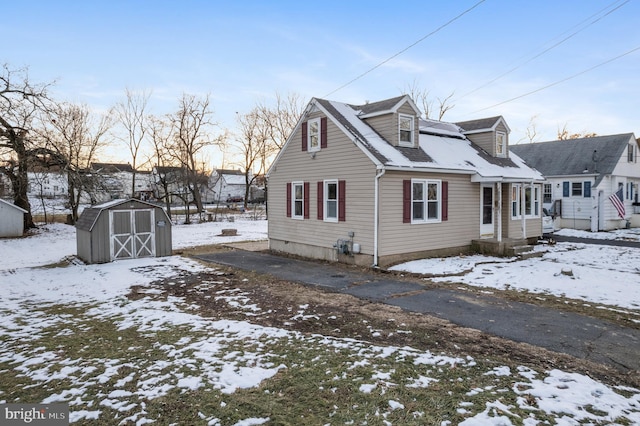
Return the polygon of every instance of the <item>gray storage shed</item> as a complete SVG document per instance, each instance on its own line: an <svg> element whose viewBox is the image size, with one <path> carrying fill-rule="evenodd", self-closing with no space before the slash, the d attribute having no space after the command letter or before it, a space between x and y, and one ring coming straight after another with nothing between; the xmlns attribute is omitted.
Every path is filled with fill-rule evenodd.
<svg viewBox="0 0 640 426"><path fill-rule="evenodd" d="M144 257L158 257L172 255L172 245L171 222L163 208L154 204L135 199L119 199L85 209L76 224L77 256L88 263L103 263L121 259L128 259Z"/></svg>
<svg viewBox="0 0 640 426"><path fill-rule="evenodd" d="M15 205L4 200L0 199L0 237L19 237L23 235L24 223L24 215L27 211Z"/></svg>

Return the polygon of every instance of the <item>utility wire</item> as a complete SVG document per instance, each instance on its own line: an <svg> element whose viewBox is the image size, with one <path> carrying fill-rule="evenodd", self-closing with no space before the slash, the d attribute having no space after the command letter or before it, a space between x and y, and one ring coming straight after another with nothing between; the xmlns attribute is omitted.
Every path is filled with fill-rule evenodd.
<svg viewBox="0 0 640 426"><path fill-rule="evenodd" d="M550 84L537 89L518 96L493 105L488 107L477 110L470 114L473 114L493 108L525 97L557 85L567 81L591 71L597 68L612 62L623 57L640 50L640 46L639 46L615 57L577 73L565 78Z"/></svg>
<svg viewBox="0 0 640 426"><path fill-rule="evenodd" d="M466 10L431 32L418 40L412 44L405 48L383 61L361 74L324 96L326 98L351 84L385 64L391 60L397 57L408 50L444 28L474 9L486 0L480 0L475 4L471 7Z"/></svg>
<svg viewBox="0 0 640 426"><path fill-rule="evenodd" d="M610 10L605 14L594 20L587 25L581 28L537 54L525 61L517 65L493 79L487 82L454 100L456 102L490 85L500 79L534 60L558 46L592 25L596 23L623 6L631 0L627 0ZM617 0L574 26L574 28L581 25L585 22L601 13L615 4L618 0Z"/></svg>

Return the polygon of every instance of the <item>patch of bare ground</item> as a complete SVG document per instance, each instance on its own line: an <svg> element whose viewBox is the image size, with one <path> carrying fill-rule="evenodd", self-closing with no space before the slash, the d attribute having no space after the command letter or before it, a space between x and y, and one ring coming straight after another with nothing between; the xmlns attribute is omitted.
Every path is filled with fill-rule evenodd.
<svg viewBox="0 0 640 426"><path fill-rule="evenodd" d="M585 374L608 384L640 387L640 374L623 373L610 367L530 345L497 337L472 329L461 327L444 320L428 315L411 313L394 306L366 301L349 295L334 293L292 282L276 279L271 276L236 270L228 267L217 266L209 272L182 276L179 283L160 281L154 284L165 290L162 294L150 296L144 289L132 288L130 298L177 296L204 318L246 321L269 327L276 327L308 334L316 334L367 341L377 345L409 346L417 349L461 357L469 356L499 365L527 366L538 371L554 369ZM229 295L241 296L260 309L240 309L236 303L229 303ZM200 253L199 249L184 250L184 254Z"/></svg>

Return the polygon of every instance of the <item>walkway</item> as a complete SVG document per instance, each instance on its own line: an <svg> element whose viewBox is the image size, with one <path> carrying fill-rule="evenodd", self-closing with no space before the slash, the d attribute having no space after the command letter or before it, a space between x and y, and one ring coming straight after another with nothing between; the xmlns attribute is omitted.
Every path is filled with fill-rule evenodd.
<svg viewBox="0 0 640 426"><path fill-rule="evenodd" d="M430 287L426 283L397 280L390 276L373 272L357 272L329 264L286 258L262 252L235 250L197 256L201 260L270 275L282 279L317 287L327 291L340 292L376 302L397 306L408 311L433 315L459 325L476 329L518 342L524 342L558 352L614 367L622 371L640 370L640 330L631 329L587 316L563 312L530 304L506 301L500 298Z"/></svg>

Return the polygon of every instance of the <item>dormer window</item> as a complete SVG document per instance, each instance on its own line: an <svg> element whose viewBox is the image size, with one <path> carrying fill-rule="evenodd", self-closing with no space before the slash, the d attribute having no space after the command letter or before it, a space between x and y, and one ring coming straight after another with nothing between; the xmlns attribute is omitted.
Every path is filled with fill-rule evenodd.
<svg viewBox="0 0 640 426"><path fill-rule="evenodd" d="M399 117L399 146L412 147L414 146L414 117L409 115L404 115L400 114Z"/></svg>
<svg viewBox="0 0 640 426"><path fill-rule="evenodd" d="M507 138L506 133L502 132L496 132L496 134L495 155L498 157L506 157L507 147Z"/></svg>

